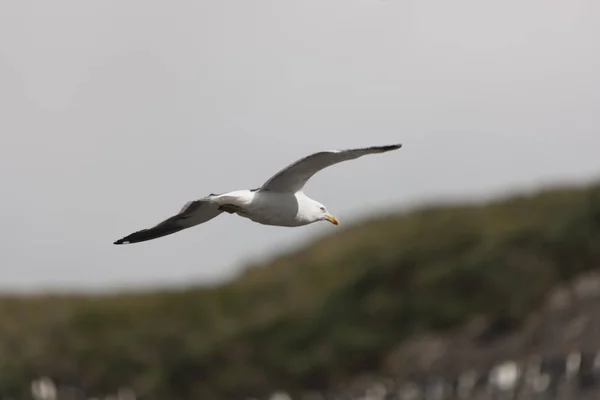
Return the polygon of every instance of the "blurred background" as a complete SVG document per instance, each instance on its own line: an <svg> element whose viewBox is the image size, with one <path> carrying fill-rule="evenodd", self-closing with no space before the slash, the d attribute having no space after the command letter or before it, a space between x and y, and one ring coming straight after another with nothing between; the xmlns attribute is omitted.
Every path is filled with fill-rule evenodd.
<svg viewBox="0 0 600 400"><path fill-rule="evenodd" d="M502 2L424 0L184 1L170 3L147 1L57 2L3 2L0 18L0 399L273 399L552 399L598 399L600 388L600 176L600 3L592 0L506 0ZM284 166L314 151L402 143L402 150L337 165L314 176L305 189L308 195L327 205L342 225L317 224L295 229L261 226L228 214L184 232L132 246L113 246L112 241L174 215L187 201L212 193L257 187Z"/></svg>

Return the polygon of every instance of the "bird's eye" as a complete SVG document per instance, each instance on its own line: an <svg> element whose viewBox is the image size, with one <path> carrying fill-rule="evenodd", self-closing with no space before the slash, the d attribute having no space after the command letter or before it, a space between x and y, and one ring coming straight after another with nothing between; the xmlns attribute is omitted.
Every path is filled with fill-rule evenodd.
<svg viewBox="0 0 600 400"><path fill-rule="evenodd" d="M323 212L325 212L325 207L320 207L320 210Z"/></svg>

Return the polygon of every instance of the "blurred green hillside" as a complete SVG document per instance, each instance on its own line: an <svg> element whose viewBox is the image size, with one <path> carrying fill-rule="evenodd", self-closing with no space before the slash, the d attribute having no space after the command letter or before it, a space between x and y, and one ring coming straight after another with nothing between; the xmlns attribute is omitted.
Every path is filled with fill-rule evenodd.
<svg viewBox="0 0 600 400"><path fill-rule="evenodd" d="M89 297L75 296L5 297L0 301L0 393L20 395L32 378L45 375L101 393L128 384L147 399L231 399L281 388L291 391L325 387L343 382L364 371L381 371L391 350L408 337L432 330L443 330L463 324L472 317L484 315L489 322L486 334L491 337L519 324L538 305L551 288L581 272L600 266L600 183L584 187L561 188L475 205L432 206L406 213L385 216L347 228L320 239L300 251L279 258L265 265L251 268L233 282L213 288Z"/></svg>

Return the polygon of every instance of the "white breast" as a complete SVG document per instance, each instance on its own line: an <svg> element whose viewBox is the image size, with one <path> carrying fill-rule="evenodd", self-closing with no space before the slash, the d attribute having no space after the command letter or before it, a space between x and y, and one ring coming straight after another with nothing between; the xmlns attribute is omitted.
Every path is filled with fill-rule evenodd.
<svg viewBox="0 0 600 400"><path fill-rule="evenodd" d="M291 227L304 225L307 223L298 218L299 210L299 203L298 199L294 194L265 192L257 192L252 201L245 209L247 215L241 215L250 219L255 222L267 225L286 226Z"/></svg>

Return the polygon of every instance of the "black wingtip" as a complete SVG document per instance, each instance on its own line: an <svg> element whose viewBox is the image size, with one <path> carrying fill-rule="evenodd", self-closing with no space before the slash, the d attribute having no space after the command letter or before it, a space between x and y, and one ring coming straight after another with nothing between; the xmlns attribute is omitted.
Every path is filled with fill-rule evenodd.
<svg viewBox="0 0 600 400"><path fill-rule="evenodd" d="M142 230L133 233L124 237L113 242L114 245L120 245L136 243L140 241L149 240L149 237L143 237L148 235L143 235L149 230Z"/></svg>
<svg viewBox="0 0 600 400"><path fill-rule="evenodd" d="M129 235L115 241L113 244L116 245L130 244L136 242L131 240L136 238L135 237L134 235L138 234L140 232L136 232L134 233Z"/></svg>
<svg viewBox="0 0 600 400"><path fill-rule="evenodd" d="M169 235L182 230L186 227L179 226L174 223L163 222L155 227L138 231L124 237L114 242L115 245L130 244L142 242L150 240Z"/></svg>
<svg viewBox="0 0 600 400"><path fill-rule="evenodd" d="M380 146L378 148L382 151L384 152L398 149L402 147L402 144L396 144L392 145Z"/></svg>

